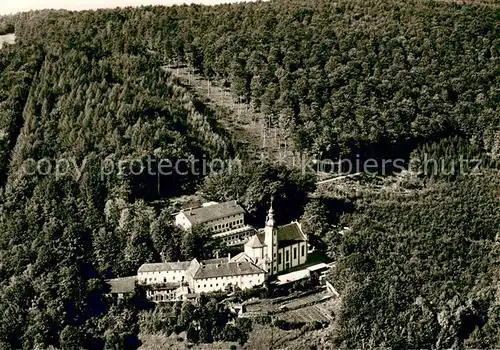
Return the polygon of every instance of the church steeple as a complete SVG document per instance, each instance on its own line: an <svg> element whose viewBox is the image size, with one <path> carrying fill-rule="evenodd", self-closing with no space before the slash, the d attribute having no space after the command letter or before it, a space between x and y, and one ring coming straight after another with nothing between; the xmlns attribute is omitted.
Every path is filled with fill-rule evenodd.
<svg viewBox="0 0 500 350"><path fill-rule="evenodd" d="M275 223L274 217L273 202L273 198L271 199L270 208L266 220L264 231L265 235L265 242L267 254L270 264L268 272L269 276L275 274L277 270L277 263L276 259L277 251L277 233L278 229Z"/></svg>
<svg viewBox="0 0 500 350"><path fill-rule="evenodd" d="M270 208L267 216L265 225L268 227L274 227L275 225L274 217L273 204L273 198L271 199Z"/></svg>

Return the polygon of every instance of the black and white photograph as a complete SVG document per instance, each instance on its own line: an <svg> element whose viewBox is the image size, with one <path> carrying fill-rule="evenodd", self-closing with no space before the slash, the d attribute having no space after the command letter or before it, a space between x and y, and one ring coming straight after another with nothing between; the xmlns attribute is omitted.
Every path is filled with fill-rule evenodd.
<svg viewBox="0 0 500 350"><path fill-rule="evenodd" d="M500 0L0 0L0 350L173 350L500 349Z"/></svg>

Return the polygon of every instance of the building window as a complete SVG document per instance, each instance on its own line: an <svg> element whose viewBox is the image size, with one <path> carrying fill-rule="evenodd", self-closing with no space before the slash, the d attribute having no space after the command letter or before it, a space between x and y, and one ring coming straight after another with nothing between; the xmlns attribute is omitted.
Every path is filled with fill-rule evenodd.
<svg viewBox="0 0 500 350"><path fill-rule="evenodd" d="M175 280L175 276L173 276L173 280Z"/></svg>
<svg viewBox="0 0 500 350"><path fill-rule="evenodd" d="M293 249L293 259L297 259L297 249L295 246Z"/></svg>
<svg viewBox="0 0 500 350"><path fill-rule="evenodd" d="M285 253L286 260L288 263L289 259L289 253L288 249Z"/></svg>
<svg viewBox="0 0 500 350"><path fill-rule="evenodd" d="M205 283L204 288L206 288L206 284Z"/></svg>
<svg viewBox="0 0 500 350"><path fill-rule="evenodd" d="M197 288L200 288L200 285L197 285Z"/></svg>
<svg viewBox="0 0 500 350"><path fill-rule="evenodd" d="M212 284L210 284L210 287L212 287Z"/></svg>
<svg viewBox="0 0 500 350"><path fill-rule="evenodd" d="M305 247L304 244L301 248L301 254L303 258L305 254Z"/></svg>
<svg viewBox="0 0 500 350"><path fill-rule="evenodd" d="M278 254L278 263L281 264L282 262L282 255L280 251Z"/></svg>
<svg viewBox="0 0 500 350"><path fill-rule="evenodd" d="M165 277L164 276L163 282L166 283L167 282L167 278Z"/></svg>

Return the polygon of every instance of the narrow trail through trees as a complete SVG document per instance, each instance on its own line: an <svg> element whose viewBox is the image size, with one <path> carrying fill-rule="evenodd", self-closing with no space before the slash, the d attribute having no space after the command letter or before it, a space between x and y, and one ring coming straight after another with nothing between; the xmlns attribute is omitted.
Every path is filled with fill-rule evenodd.
<svg viewBox="0 0 500 350"><path fill-rule="evenodd" d="M299 166L300 155L294 152L293 142L284 135L286 131L272 125L272 119L260 112L254 110L251 105L241 100L236 101L229 88L225 88L218 82L209 80L199 74L193 72L192 68L185 66L178 67L170 66L162 66L163 69L188 87L192 88L195 94L206 100L206 104L210 107L217 110L223 110L222 117L218 122L233 135L240 149L244 148L249 159L255 160L265 158L272 161L277 161L291 167Z"/></svg>
<svg viewBox="0 0 500 350"><path fill-rule="evenodd" d="M193 71L190 66L175 66L165 65L162 69L178 79L180 83L188 88L192 89L193 93L203 100L207 106L215 110L222 110L221 117L217 122L232 135L238 149L244 149L249 160L261 160L265 159L285 165L292 168L301 168L306 169L310 160L307 155L294 151L293 142L285 136L287 132L273 125L271 119L263 113L257 111L249 104L243 101L236 101L230 89L215 81L209 80ZM358 175L359 173L342 176L335 174L318 172L318 185Z"/></svg>

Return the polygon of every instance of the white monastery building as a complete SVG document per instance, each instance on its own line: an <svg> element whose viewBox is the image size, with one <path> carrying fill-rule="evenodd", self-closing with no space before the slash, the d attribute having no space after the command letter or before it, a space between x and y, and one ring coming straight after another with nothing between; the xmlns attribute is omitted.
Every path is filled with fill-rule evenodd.
<svg viewBox="0 0 500 350"><path fill-rule="evenodd" d="M206 293L223 290L231 290L237 287L241 289L245 289L260 285L264 283L266 278L266 272L251 262L245 261L239 262L233 261L229 255L227 258L206 260L199 262L196 258L188 262L175 262L144 264L139 268L137 278L138 283L147 287L146 296L155 302L179 300L182 300L185 295L196 293Z"/></svg>
<svg viewBox="0 0 500 350"><path fill-rule="evenodd" d="M229 246L241 245L256 231L252 226L245 224L245 211L235 200L222 203L210 202L206 203L201 206L180 211L175 217L175 224L185 230L190 230L194 227L199 226L204 226L211 230L213 238L219 238Z"/></svg>
<svg viewBox="0 0 500 350"><path fill-rule="evenodd" d="M261 285L266 281L269 276L278 274L306 263L308 251L307 238L298 222L294 222L281 226L275 225L273 208L271 208L267 216L264 229L259 231L250 226L246 238L238 238L239 241L246 241L243 252L235 256L201 261L195 259L191 261L155 263L143 264L138 271L137 280L139 284L146 286L148 298L155 302L181 300L188 295L240 288L245 289ZM176 223L187 230L199 224L204 224L212 228L214 235L225 234L237 235L238 230L244 227L244 210L235 201L218 204L213 204L186 211L181 211L176 217Z"/></svg>

